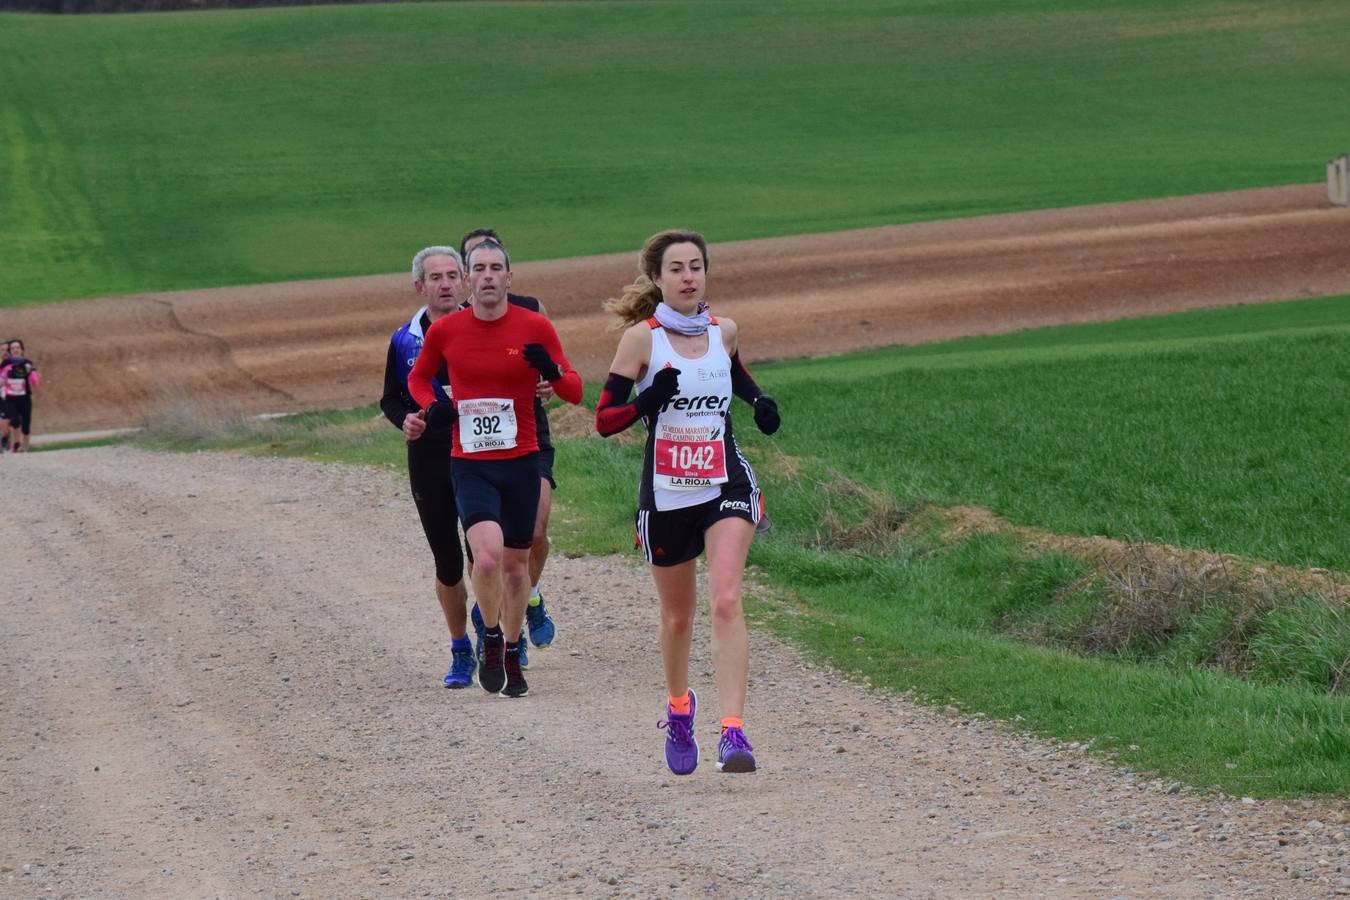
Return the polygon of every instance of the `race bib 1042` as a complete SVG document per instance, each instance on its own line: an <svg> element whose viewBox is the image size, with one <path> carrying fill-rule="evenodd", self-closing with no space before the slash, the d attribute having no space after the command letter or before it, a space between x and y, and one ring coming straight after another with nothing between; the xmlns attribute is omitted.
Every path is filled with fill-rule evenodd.
<svg viewBox="0 0 1350 900"><path fill-rule="evenodd" d="M671 490L693 490L727 482L725 451L720 425L714 427L702 426L673 426L659 427L654 442L654 484L658 487Z"/></svg>

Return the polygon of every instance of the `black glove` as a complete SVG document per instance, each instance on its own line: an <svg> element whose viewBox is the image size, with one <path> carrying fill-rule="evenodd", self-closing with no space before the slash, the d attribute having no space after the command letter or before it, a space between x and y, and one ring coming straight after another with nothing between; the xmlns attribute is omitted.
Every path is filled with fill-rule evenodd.
<svg viewBox="0 0 1350 900"><path fill-rule="evenodd" d="M452 428L456 415L453 401L443 400L436 400L427 408L425 418L428 430L439 430Z"/></svg>
<svg viewBox="0 0 1350 900"><path fill-rule="evenodd" d="M681 370L671 367L661 369L656 373L650 386L639 394L635 401L640 412L645 415L658 412L660 408L677 394L679 389L678 380Z"/></svg>
<svg viewBox="0 0 1350 900"><path fill-rule="evenodd" d="M547 349L541 343L529 343L524 346L523 356L526 362L537 370L546 381L554 381L562 377L562 372L560 368L552 359Z"/></svg>
<svg viewBox="0 0 1350 900"><path fill-rule="evenodd" d="M776 402L773 397L767 394L761 394L754 402L753 406L755 423L761 432L766 435L771 435L777 431L780 425L780 418Z"/></svg>

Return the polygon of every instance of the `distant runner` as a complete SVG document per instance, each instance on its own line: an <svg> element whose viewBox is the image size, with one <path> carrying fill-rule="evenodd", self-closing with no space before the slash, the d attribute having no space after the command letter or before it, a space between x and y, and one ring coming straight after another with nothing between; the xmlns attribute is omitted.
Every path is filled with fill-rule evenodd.
<svg viewBox="0 0 1350 900"><path fill-rule="evenodd" d="M8 356L0 366L0 383L9 426L9 450L16 453L28 451L31 437L33 390L41 383L36 364L24 356L25 348L22 340L14 339L7 344Z"/></svg>

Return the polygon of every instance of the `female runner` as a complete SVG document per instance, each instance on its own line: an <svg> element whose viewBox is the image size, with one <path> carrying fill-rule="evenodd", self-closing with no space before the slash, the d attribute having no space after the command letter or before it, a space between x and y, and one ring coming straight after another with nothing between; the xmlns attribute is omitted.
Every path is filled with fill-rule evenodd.
<svg viewBox="0 0 1350 900"><path fill-rule="evenodd" d="M668 699L665 751L668 767L677 775L693 773L700 754L693 727L697 699L688 682L689 659L696 603L696 559L705 554L711 595L712 647L721 723L716 769L727 772L754 772L757 763L743 727L749 647L741 594L745 562L756 527L763 515L763 499L753 471L734 440L730 410L732 394L752 404L757 427L769 435L780 425L776 402L760 390L738 358L738 327L730 319L712 317L704 300L708 256L706 240L694 231L665 231L648 238L640 257L641 276L618 298L605 304L626 326L597 408L596 428L603 437L615 434L641 419L648 430L636 516L637 538L650 567L661 606L660 640Z"/></svg>

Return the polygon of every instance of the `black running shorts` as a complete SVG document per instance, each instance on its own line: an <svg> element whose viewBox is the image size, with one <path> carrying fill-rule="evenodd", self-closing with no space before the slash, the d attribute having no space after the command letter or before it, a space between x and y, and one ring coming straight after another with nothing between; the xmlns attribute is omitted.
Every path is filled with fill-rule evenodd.
<svg viewBox="0 0 1350 900"><path fill-rule="evenodd" d="M548 481L552 489L556 490L557 486L553 476L553 471L555 452L551 446L547 448L541 448L538 453L539 467L539 473L540 477Z"/></svg>
<svg viewBox="0 0 1350 900"><path fill-rule="evenodd" d="M7 397L4 402L7 408L8 418L12 427L18 429L24 434L30 434L32 421L32 397L28 395Z"/></svg>
<svg viewBox="0 0 1350 900"><path fill-rule="evenodd" d="M531 547L540 494L540 470L536 452L510 459L479 460L456 457L452 460L452 473L457 508L466 533L473 525L483 521L495 521L501 526L505 546L515 549L527 549Z"/></svg>
<svg viewBox="0 0 1350 900"><path fill-rule="evenodd" d="M748 492L729 492L699 505L669 511L639 510L635 520L638 544L648 562L656 566L667 567L676 566L698 557L705 548L704 537L706 530L718 521L727 518L741 518L754 524L761 517L762 511L753 508Z"/></svg>

